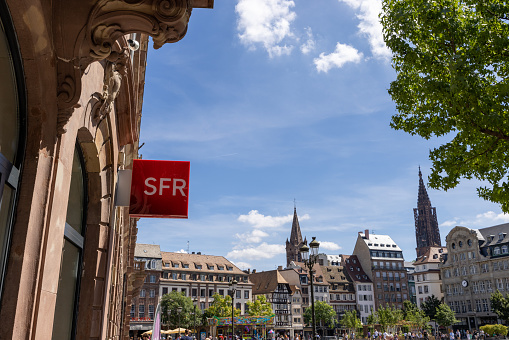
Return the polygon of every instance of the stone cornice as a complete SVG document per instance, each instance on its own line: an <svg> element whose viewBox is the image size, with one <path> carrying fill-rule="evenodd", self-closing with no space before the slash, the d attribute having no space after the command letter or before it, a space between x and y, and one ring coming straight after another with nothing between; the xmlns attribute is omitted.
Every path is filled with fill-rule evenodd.
<svg viewBox="0 0 509 340"><path fill-rule="evenodd" d="M127 34L134 33L145 33L153 38L155 50L167 43L177 42L185 36L191 12L193 7L205 7L212 8L213 0L101 0L97 1L67 0L57 0L53 6L52 15L53 19L52 26L54 46L57 58L57 73L58 87L57 91L59 115L58 120L58 127L61 134L65 129L64 127L77 106L81 93L81 77L91 63L96 61L117 59L124 51L118 48L118 40Z"/></svg>

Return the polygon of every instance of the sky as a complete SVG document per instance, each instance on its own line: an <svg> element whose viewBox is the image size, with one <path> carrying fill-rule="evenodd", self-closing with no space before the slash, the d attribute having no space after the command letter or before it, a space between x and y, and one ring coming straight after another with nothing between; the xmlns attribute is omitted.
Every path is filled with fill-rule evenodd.
<svg viewBox="0 0 509 340"><path fill-rule="evenodd" d="M382 3L376 0L215 0L214 9L193 9L186 36L180 41L149 52L147 66L140 139L142 159L190 161L189 219L141 219L138 223L138 243L159 244L164 252L199 252L203 254L224 256L242 269L271 270L286 265L285 242L290 236L294 205L297 209L303 238L316 237L320 244L320 252L328 254L352 254L358 232L367 229L377 234L388 234L403 250L405 261L415 260L415 231L413 211L417 204L419 165L425 180L430 173L429 151L448 138L426 140L390 128L390 119L397 112L387 90L397 75L391 66L391 54L384 44L378 17ZM509 215L503 215L499 206L478 198L476 190L480 182L463 180L457 188L444 192L427 188L431 203L436 208L443 245L448 232L456 225L481 228L509 222Z"/></svg>

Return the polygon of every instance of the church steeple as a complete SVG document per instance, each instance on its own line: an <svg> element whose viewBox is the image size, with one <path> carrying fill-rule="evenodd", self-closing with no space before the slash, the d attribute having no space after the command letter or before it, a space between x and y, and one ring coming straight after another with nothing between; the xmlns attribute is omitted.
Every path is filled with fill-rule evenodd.
<svg viewBox="0 0 509 340"><path fill-rule="evenodd" d="M421 170L419 166L419 184L417 204L417 208L414 208L414 214L417 249L416 247L417 257L424 255L428 248L432 246L441 246L441 241L437 218L436 212L436 208L431 206L431 204L422 176Z"/></svg>
<svg viewBox="0 0 509 340"><path fill-rule="evenodd" d="M294 207L294 212L292 226L290 238L290 242L293 244L299 244L303 242L300 227L296 210L296 207Z"/></svg>
<svg viewBox="0 0 509 340"><path fill-rule="evenodd" d="M294 212L291 232L290 239L286 241L287 266L289 266L290 262L294 261L301 262L300 249L304 243L302 237L295 205L294 207Z"/></svg>

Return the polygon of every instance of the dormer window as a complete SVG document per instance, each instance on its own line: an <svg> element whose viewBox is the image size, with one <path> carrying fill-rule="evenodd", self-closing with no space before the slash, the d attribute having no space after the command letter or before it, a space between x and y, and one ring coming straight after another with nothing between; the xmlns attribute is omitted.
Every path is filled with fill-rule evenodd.
<svg viewBox="0 0 509 340"><path fill-rule="evenodd" d="M173 262L173 267L175 268L179 268L179 263L177 262Z"/></svg>
<svg viewBox="0 0 509 340"><path fill-rule="evenodd" d="M504 239L505 235L504 233L499 233L499 239L500 241Z"/></svg>
<svg viewBox="0 0 509 340"><path fill-rule="evenodd" d="M232 266L228 266L227 269L229 271L233 271L233 267Z"/></svg>
<svg viewBox="0 0 509 340"><path fill-rule="evenodd" d="M196 269L202 269L202 265L200 264L195 264Z"/></svg>

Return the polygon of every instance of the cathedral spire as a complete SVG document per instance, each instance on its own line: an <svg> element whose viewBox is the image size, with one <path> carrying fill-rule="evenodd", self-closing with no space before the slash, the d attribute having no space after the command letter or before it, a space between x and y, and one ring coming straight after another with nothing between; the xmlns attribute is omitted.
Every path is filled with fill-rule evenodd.
<svg viewBox="0 0 509 340"><path fill-rule="evenodd" d="M300 262L301 260L300 249L304 243L302 237L298 218L295 204L294 202L294 212L292 225L290 239L286 241L287 266L289 266L292 261Z"/></svg>
<svg viewBox="0 0 509 340"><path fill-rule="evenodd" d="M422 176L421 170L419 166L419 183L417 204L417 208L414 208L414 215L417 249L416 247L417 257L424 255L428 248L432 246L441 246L441 242L437 218L436 212L436 208L431 206L431 204Z"/></svg>
<svg viewBox="0 0 509 340"><path fill-rule="evenodd" d="M296 210L296 207L294 207L294 212L292 226L290 239L290 243L294 244L295 245L302 243L302 237L300 227Z"/></svg>

